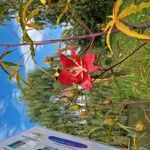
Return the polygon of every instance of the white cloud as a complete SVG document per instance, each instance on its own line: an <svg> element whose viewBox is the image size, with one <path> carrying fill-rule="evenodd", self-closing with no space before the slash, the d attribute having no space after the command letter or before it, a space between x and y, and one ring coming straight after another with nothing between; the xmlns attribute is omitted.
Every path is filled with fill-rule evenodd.
<svg viewBox="0 0 150 150"><path fill-rule="evenodd" d="M21 46L20 48L22 56L23 56L23 61L25 69L26 74L27 72L34 69L35 68L35 64L31 57L30 52L30 46ZM42 41L44 36L44 31L38 31L34 29L30 30L28 30L28 33L30 37L33 41ZM20 28L19 27L18 32L21 39L22 37L22 32ZM43 46L38 46L36 49L35 47L36 51L43 48L41 47Z"/></svg>
<svg viewBox="0 0 150 150"><path fill-rule="evenodd" d="M0 141L1 141L7 138L13 136L16 132L16 128L17 130L16 126L14 127L9 127L5 122L2 128L0 128Z"/></svg>
<svg viewBox="0 0 150 150"><path fill-rule="evenodd" d="M6 105L4 100L0 100L0 116L2 116L5 112L6 110L6 106L8 105Z"/></svg>
<svg viewBox="0 0 150 150"><path fill-rule="evenodd" d="M20 119L20 123L17 131L22 131L26 129L27 129L26 124L26 120L28 119L27 114L26 107L24 102L21 98L20 100L21 94L20 90L16 89L14 89L12 93L11 105L14 107L21 116Z"/></svg>
<svg viewBox="0 0 150 150"><path fill-rule="evenodd" d="M73 29L73 27L70 23L66 24L67 23L63 23L61 24L62 30L62 31L70 29Z"/></svg>
<svg viewBox="0 0 150 150"><path fill-rule="evenodd" d="M16 78L13 78L9 81L13 84L16 84L17 82Z"/></svg>
<svg viewBox="0 0 150 150"><path fill-rule="evenodd" d="M21 94L20 90L16 89L15 88L12 92L12 97L11 101L10 101L12 105L18 112L22 114L25 113L25 109L23 101L20 99L21 95Z"/></svg>
<svg viewBox="0 0 150 150"><path fill-rule="evenodd" d="M21 98L21 94L20 90L16 89L14 89L12 93L11 105L16 109L21 116L21 122L19 126L20 126L21 130L25 130L26 129L25 120L28 119L26 108L26 106L24 102Z"/></svg>

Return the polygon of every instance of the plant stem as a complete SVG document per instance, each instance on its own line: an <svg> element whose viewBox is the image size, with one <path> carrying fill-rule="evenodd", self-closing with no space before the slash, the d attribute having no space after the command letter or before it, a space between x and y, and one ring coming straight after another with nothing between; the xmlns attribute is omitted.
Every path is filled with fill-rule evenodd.
<svg viewBox="0 0 150 150"><path fill-rule="evenodd" d="M100 76L107 72L108 71L109 71L116 67L120 64L122 63L129 58L136 52L139 50L141 49L139 48L142 48L145 44L146 46L147 42L145 42L136 48L135 49L135 50L126 57L119 62L110 67L106 69L104 69L104 71L100 74L99 74L97 78L93 79L95 80Z"/></svg>
<svg viewBox="0 0 150 150"><path fill-rule="evenodd" d="M94 38L99 36L103 36L107 34L107 32L99 32L95 33L91 33L87 35L75 36L69 38L59 39L48 40L38 41L33 41L32 44L37 46L40 45L46 45L54 43L63 42L70 41L74 40L72 41L77 41L85 39L94 39ZM13 47L22 46L29 45L32 43L17 43L15 44L7 43L5 44L0 44L0 47ZM150 24L142 24L138 26L132 26L129 28L134 29L143 29L150 28ZM117 29L113 29L112 32L112 33L116 33L121 32Z"/></svg>

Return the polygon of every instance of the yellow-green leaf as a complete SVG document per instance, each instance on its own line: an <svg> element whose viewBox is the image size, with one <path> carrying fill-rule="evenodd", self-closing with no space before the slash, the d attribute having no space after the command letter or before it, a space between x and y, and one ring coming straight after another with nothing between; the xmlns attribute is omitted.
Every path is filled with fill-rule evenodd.
<svg viewBox="0 0 150 150"><path fill-rule="evenodd" d="M32 40L28 34L27 31L23 34L23 39L25 42L30 44L30 49L32 58L35 62L34 58L35 54L35 50L33 45L33 41Z"/></svg>
<svg viewBox="0 0 150 150"><path fill-rule="evenodd" d="M40 2L44 5L46 5L47 1L48 0L40 0Z"/></svg>
<svg viewBox="0 0 150 150"><path fill-rule="evenodd" d="M113 10L113 17L117 17L120 7L123 2L123 0L117 0L114 5Z"/></svg>
<svg viewBox="0 0 150 150"><path fill-rule="evenodd" d="M119 126L123 129L129 132L134 132L132 131L133 129L134 128L127 126L126 126L122 124L118 123Z"/></svg>
<svg viewBox="0 0 150 150"><path fill-rule="evenodd" d="M111 26L108 31L107 33L106 40L107 45L110 50L112 56L113 52L110 44L110 36L113 26Z"/></svg>
<svg viewBox="0 0 150 150"><path fill-rule="evenodd" d="M28 96L27 95L23 87L22 86L21 81L20 83L20 78L18 74L18 72L16 76L17 84L20 90L24 96Z"/></svg>
<svg viewBox="0 0 150 150"><path fill-rule="evenodd" d="M115 21L113 20L111 20L106 26L104 30L104 32L108 30L110 27L114 25Z"/></svg>
<svg viewBox="0 0 150 150"><path fill-rule="evenodd" d="M66 5L63 11L58 17L56 23L59 24L63 16L66 14L69 9L70 4L71 0L68 0Z"/></svg>
<svg viewBox="0 0 150 150"><path fill-rule="evenodd" d="M121 19L134 13L136 13L143 10L145 8L149 8L150 6L150 2L142 2L142 3L138 5L132 4L127 7L119 14L118 19Z"/></svg>
<svg viewBox="0 0 150 150"><path fill-rule="evenodd" d="M41 24L33 23L28 23L27 26L35 29L38 30L42 29L42 25Z"/></svg>
<svg viewBox="0 0 150 150"><path fill-rule="evenodd" d="M24 4L23 5L23 11L22 9L23 13L22 11L22 16L24 20L27 18L27 12L28 8L34 0L28 0L28 2Z"/></svg>
<svg viewBox="0 0 150 150"><path fill-rule="evenodd" d="M31 20L34 16L38 14L40 9L39 8L38 6L37 8L35 8L32 12L31 11L27 17L27 21Z"/></svg>
<svg viewBox="0 0 150 150"><path fill-rule="evenodd" d="M16 20L20 23L22 30L25 30L25 25L26 27L24 20L23 16L22 18L23 14L23 4L21 4L19 11L19 13L17 14L19 14L16 19L18 19Z"/></svg>
<svg viewBox="0 0 150 150"><path fill-rule="evenodd" d="M16 66L19 65L11 62L9 62L3 61L3 65L4 64L8 66Z"/></svg>
<svg viewBox="0 0 150 150"><path fill-rule="evenodd" d="M120 21L116 21L116 26L118 29L119 30L125 34L131 37L132 37L145 40L150 40L150 36L146 35L140 34L132 30L126 25Z"/></svg>
<svg viewBox="0 0 150 150"><path fill-rule="evenodd" d="M1 59L7 55L13 52L15 50L9 50L11 51L6 51L6 52L0 55L0 59Z"/></svg>

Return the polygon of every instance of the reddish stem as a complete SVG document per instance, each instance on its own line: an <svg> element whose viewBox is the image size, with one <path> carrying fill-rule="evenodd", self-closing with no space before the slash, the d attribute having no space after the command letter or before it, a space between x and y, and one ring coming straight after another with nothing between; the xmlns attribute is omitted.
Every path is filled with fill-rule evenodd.
<svg viewBox="0 0 150 150"><path fill-rule="evenodd" d="M71 40L77 41L85 39L90 39L94 37L94 38L99 36L103 36L107 34L107 32L98 32L96 33L92 33L87 35L75 36L69 38L59 39L46 40L40 41L33 41L33 43L24 43L8 44L0 44L0 47L12 47L23 46L32 44L37 46L40 45L44 45L60 42L72 41ZM131 29L143 29L150 28L150 24L141 24L143 25L136 26L132 26ZM117 29L113 29L112 32L112 33L116 33L121 32Z"/></svg>

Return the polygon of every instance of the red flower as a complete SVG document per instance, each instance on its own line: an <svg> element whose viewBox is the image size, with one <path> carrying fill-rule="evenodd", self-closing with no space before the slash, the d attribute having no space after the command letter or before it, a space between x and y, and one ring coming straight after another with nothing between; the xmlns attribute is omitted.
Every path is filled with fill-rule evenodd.
<svg viewBox="0 0 150 150"><path fill-rule="evenodd" d="M63 69L61 73L60 73L58 78L59 82L66 85L77 84L81 84L82 88L87 90L91 90L92 88L91 79L91 75L90 77L89 72L92 72L100 70L101 68L93 64L96 58L96 55L92 53L88 53L84 55L81 59L76 55L76 51L75 50L71 50L71 57L68 58L68 57L63 54L60 55L60 61L62 65Z"/></svg>

